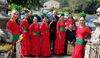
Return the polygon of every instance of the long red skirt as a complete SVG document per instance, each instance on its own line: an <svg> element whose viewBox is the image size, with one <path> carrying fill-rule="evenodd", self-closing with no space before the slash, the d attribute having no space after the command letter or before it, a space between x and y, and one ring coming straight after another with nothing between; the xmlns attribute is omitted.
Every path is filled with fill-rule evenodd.
<svg viewBox="0 0 100 58"><path fill-rule="evenodd" d="M39 35L35 35L31 37L31 51L32 55L36 56L40 55L40 36Z"/></svg>
<svg viewBox="0 0 100 58"><path fill-rule="evenodd" d="M65 35L65 30L61 31L60 32L60 36L59 38L59 33L56 34L55 46L54 49L55 47L54 52L56 54L63 54L64 52L64 47Z"/></svg>
<svg viewBox="0 0 100 58"><path fill-rule="evenodd" d="M72 55L72 58L84 58L84 54L85 44L80 44L76 43L75 46L74 51Z"/></svg>
<svg viewBox="0 0 100 58"><path fill-rule="evenodd" d="M30 40L28 36L28 33L24 34L23 33L23 38L21 42L21 54L24 55L30 55L31 53L31 47L30 49L31 45Z"/></svg>
<svg viewBox="0 0 100 58"><path fill-rule="evenodd" d="M49 31L48 33L46 32L41 34L42 36L42 40L41 44L42 42L41 47L41 55L44 56L50 56L50 40L49 39L50 35Z"/></svg>

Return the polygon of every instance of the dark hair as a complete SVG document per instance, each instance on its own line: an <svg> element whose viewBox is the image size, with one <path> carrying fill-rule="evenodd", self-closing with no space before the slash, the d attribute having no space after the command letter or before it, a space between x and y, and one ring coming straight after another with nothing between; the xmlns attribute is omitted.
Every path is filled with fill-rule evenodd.
<svg viewBox="0 0 100 58"><path fill-rule="evenodd" d="M20 24L20 20L18 19L16 19L16 22L19 26Z"/></svg>
<svg viewBox="0 0 100 58"><path fill-rule="evenodd" d="M61 15L61 16L65 16L63 12Z"/></svg>

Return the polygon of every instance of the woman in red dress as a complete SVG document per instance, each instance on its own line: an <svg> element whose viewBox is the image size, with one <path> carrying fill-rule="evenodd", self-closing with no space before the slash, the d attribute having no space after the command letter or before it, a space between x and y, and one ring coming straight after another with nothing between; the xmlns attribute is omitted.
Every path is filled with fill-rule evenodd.
<svg viewBox="0 0 100 58"><path fill-rule="evenodd" d="M40 53L40 26L37 21L38 20L37 17L34 17L33 19L33 23L29 26L29 30L31 38L31 51L32 55L38 57Z"/></svg>
<svg viewBox="0 0 100 58"><path fill-rule="evenodd" d="M73 58L84 58L84 54L85 44L85 39L87 35L91 35L91 31L89 27L85 26L85 21L84 17L82 17L80 18L79 27L77 28L76 35L76 41L74 51L72 57Z"/></svg>
<svg viewBox="0 0 100 58"><path fill-rule="evenodd" d="M41 46L41 55L44 56L50 56L50 41L49 37L50 39L50 34L49 30L50 28L47 22L47 18L45 17L43 17L43 20L40 27L41 29L41 35L42 39Z"/></svg>
<svg viewBox="0 0 100 58"><path fill-rule="evenodd" d="M29 56L31 53L31 49L28 47L32 46L30 44L30 40L28 36L29 36L28 32L29 34L28 30L29 24L27 20L28 16L27 12L24 16L24 17L20 25L21 31L23 35L21 36L23 37L21 41L21 55L24 56Z"/></svg>
<svg viewBox="0 0 100 58"><path fill-rule="evenodd" d="M19 12L17 10L13 9L11 13L11 17L10 15L11 19L7 22L7 28L10 33L11 33L10 38L12 41L11 43L14 44L14 48L13 53L15 53L17 57L21 57L19 56L20 54L20 49L18 44L15 43L19 40L19 36L21 32L20 31L20 27L18 19L19 15Z"/></svg>
<svg viewBox="0 0 100 58"><path fill-rule="evenodd" d="M18 42L17 41L19 38L20 33L20 29L18 21L19 13L17 10L12 10L11 14L11 18L7 23L7 28L11 34L10 38L12 41L12 43Z"/></svg>
<svg viewBox="0 0 100 58"><path fill-rule="evenodd" d="M65 35L65 31L66 33L65 28L64 15L62 15L57 23L56 29L57 29L56 35L55 46L54 53L60 55L58 54L63 54L64 52L64 47Z"/></svg>
<svg viewBox="0 0 100 58"><path fill-rule="evenodd" d="M76 25L75 21L72 16L71 14L65 21L66 29L69 29L70 24L73 24L74 28L72 29L76 30Z"/></svg>

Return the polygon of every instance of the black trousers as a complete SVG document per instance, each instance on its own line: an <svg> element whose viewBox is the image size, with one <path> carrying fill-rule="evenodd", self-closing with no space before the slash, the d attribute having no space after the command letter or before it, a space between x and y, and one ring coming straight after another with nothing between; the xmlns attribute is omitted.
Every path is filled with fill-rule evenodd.
<svg viewBox="0 0 100 58"><path fill-rule="evenodd" d="M64 54L67 55L67 50L68 40L70 42L74 42L71 44L75 45L74 44L76 40L76 36L75 38L76 31L75 30L69 31L71 30L66 30L65 42L64 47Z"/></svg>
<svg viewBox="0 0 100 58"><path fill-rule="evenodd" d="M50 46L52 49L53 52L54 50L55 42L56 36L56 32L50 32Z"/></svg>
<svg viewBox="0 0 100 58"><path fill-rule="evenodd" d="M64 49L64 55L67 55L67 46L68 42L66 38L65 37Z"/></svg>

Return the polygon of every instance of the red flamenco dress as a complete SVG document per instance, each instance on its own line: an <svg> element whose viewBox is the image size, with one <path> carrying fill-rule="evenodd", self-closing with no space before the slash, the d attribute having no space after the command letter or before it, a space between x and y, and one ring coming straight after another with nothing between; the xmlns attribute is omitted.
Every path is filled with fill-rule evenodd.
<svg viewBox="0 0 100 58"><path fill-rule="evenodd" d="M85 47L85 43L84 39L85 41L85 37L87 34L91 35L91 31L89 27L85 26L83 28L79 27L77 28L76 35L76 41L74 51L72 55L72 58L84 58L84 52Z"/></svg>
<svg viewBox="0 0 100 58"><path fill-rule="evenodd" d="M41 46L41 55L44 56L50 56L50 41L49 37L50 39L50 34L49 29L50 29L49 25L45 22L42 22L41 27L40 25L41 31L41 35L42 39Z"/></svg>
<svg viewBox="0 0 100 58"><path fill-rule="evenodd" d="M25 19L24 18L20 25L21 31L23 35L23 37L21 41L21 54L24 55L30 55L31 54L31 50L30 46L31 48L30 42L28 29L29 25L28 21Z"/></svg>
<svg viewBox="0 0 100 58"><path fill-rule="evenodd" d="M31 38L31 51L32 55L38 57L38 56L40 53L40 25L37 23L33 22L29 27L29 30Z"/></svg>
<svg viewBox="0 0 100 58"><path fill-rule="evenodd" d="M65 31L66 33L65 28L65 23L60 21L58 21L57 24L56 28L57 30L56 35L55 46L54 53L57 54L63 54L64 52L64 47L65 35Z"/></svg>
<svg viewBox="0 0 100 58"><path fill-rule="evenodd" d="M7 23L7 28L11 34L10 38L12 41L12 43L18 42L17 41L19 38L20 33L20 29L19 24L15 21L9 20Z"/></svg>
<svg viewBox="0 0 100 58"><path fill-rule="evenodd" d="M75 20L73 19L68 20L70 19L66 19L65 22L65 24L67 28L65 29L69 29L69 25L72 24L73 24L74 28L75 31L77 27L76 26Z"/></svg>

